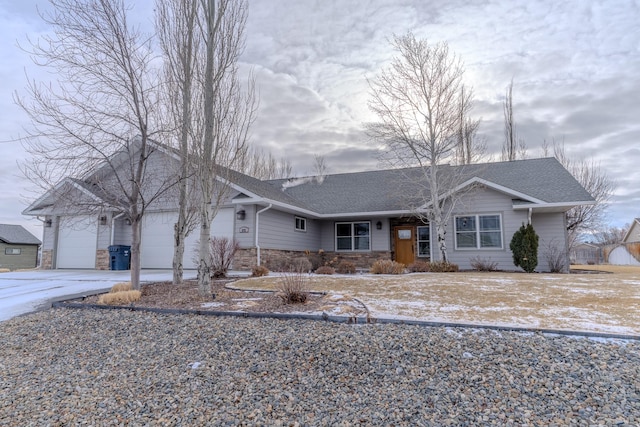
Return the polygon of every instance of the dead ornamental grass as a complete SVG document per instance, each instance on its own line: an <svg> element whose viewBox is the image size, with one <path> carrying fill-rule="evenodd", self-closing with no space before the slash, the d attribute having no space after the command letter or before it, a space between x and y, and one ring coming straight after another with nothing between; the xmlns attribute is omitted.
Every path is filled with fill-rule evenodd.
<svg viewBox="0 0 640 427"><path fill-rule="evenodd" d="M128 291L122 291L113 293L109 293L101 295L98 300L98 304L107 305L113 305L128 304L139 300L141 296L141 292L138 290L132 290Z"/></svg>
<svg viewBox="0 0 640 427"><path fill-rule="evenodd" d="M640 334L640 269L631 272L608 274L536 274L514 273L420 273L396 276L310 276L308 284L310 290L347 295L360 299L369 309L373 317L388 317L462 323L492 324L497 325ZM235 286L248 289L276 289L278 282L276 278L265 277L238 281Z"/></svg>

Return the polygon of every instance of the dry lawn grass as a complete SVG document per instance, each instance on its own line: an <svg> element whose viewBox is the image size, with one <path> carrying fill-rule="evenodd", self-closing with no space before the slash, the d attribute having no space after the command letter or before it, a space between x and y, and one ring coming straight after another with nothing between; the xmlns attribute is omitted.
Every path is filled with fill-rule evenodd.
<svg viewBox="0 0 640 427"><path fill-rule="evenodd" d="M432 321L516 326L632 334L640 334L640 268L612 268L606 266L608 271L616 271L610 274L540 274L510 273L419 273L397 276L310 276L309 289L358 298L368 307L373 317L386 317ZM237 281L234 286L247 289L275 289L278 284L278 277L264 277ZM588 266L597 269L604 270L604 266Z"/></svg>

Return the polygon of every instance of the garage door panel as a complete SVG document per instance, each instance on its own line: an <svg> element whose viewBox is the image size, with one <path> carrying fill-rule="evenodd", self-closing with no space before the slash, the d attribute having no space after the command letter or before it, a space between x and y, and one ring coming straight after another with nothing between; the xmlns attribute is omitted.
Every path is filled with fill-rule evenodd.
<svg viewBox="0 0 640 427"><path fill-rule="evenodd" d="M141 247L141 268L158 268L167 269L172 268L174 241L174 225L177 219L177 212L168 212L158 213L146 213L143 220ZM233 239L233 224L234 212L233 208L224 208L219 211L212 224L211 231L211 236L225 236ZM183 263L185 269L193 269L197 267L197 255L199 240L199 228L195 228L185 240L185 249Z"/></svg>
<svg viewBox="0 0 640 427"><path fill-rule="evenodd" d="M97 219L92 216L81 216L77 217L69 217L61 218L58 230L58 236L56 268L95 268L95 264L97 240Z"/></svg>

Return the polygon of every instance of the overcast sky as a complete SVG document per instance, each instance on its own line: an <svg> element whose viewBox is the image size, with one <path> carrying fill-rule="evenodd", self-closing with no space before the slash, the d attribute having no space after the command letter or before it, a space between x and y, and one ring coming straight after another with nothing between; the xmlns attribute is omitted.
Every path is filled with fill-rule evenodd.
<svg viewBox="0 0 640 427"><path fill-rule="evenodd" d="M465 82L475 89L474 117L482 119L480 134L486 138L489 149L498 160L503 140L503 103L506 86L514 79L513 103L518 134L527 144L529 157L540 157L543 140L563 141L570 157L594 159L618 185L607 216L611 225L622 226L640 214L640 0L499 0L477 1L447 0L334 0L251 0L243 65L254 69L260 97L259 115L252 132L253 143L291 161L297 174L311 173L314 154L324 155L331 173L376 169L375 151L362 132L362 124L374 119L367 110L368 90L366 79L375 77L394 54L387 40L393 35L411 31L418 37L447 42L465 63ZM21 178L17 163L26 156L19 142L12 142L29 123L13 102L12 93L25 88L25 72L45 81L51 77L38 71L17 45L46 31L36 12L36 5L46 8L46 2L35 0L0 0L0 91L0 223L22 224L41 239L39 222L22 217L20 213L35 196L28 189L32 186ZM151 29L153 2L132 0L134 17Z"/></svg>

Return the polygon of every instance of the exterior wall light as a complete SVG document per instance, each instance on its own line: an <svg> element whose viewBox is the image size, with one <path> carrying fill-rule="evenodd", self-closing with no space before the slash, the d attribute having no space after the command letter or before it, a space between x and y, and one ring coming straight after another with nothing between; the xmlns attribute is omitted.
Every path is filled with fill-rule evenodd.
<svg viewBox="0 0 640 427"><path fill-rule="evenodd" d="M376 224L376 226L377 230L381 230L382 228L382 222L380 221L379 220Z"/></svg>
<svg viewBox="0 0 640 427"><path fill-rule="evenodd" d="M244 221L246 217L246 212L243 208L243 210L239 210L236 214L236 216L237 220L242 221Z"/></svg>

